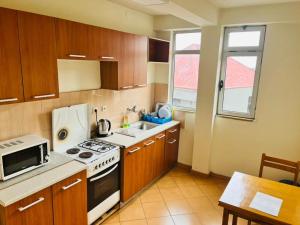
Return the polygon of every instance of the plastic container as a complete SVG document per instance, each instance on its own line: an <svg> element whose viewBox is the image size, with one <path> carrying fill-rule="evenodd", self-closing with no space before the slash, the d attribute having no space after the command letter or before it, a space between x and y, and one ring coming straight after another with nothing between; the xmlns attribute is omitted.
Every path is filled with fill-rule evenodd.
<svg viewBox="0 0 300 225"><path fill-rule="evenodd" d="M166 118L160 118L149 115L144 115L142 118L143 122L144 121L150 122L158 124L162 124L172 121L172 117Z"/></svg>

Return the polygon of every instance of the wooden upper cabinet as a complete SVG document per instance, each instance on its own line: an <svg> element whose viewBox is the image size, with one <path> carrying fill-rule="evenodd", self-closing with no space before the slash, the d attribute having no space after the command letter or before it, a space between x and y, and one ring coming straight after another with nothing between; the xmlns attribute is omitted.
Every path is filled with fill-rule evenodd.
<svg viewBox="0 0 300 225"><path fill-rule="evenodd" d="M56 30L57 50L57 54L58 58L65 59L86 59L90 58L89 49L89 25L79 23L61 19L56 19Z"/></svg>
<svg viewBox="0 0 300 225"><path fill-rule="evenodd" d="M68 178L52 186L53 198L53 207L54 221L54 225L87 225L87 182L86 171L83 171Z"/></svg>
<svg viewBox="0 0 300 225"><path fill-rule="evenodd" d="M5 208L2 208L3 212L3 216L5 217L5 225L53 225L53 221L52 198L52 193L50 187L43 190L17 202Z"/></svg>
<svg viewBox="0 0 300 225"><path fill-rule="evenodd" d="M57 65L56 52L55 29L55 23L54 18L25 12L18 12L19 35L22 70L23 77L24 95L26 101L38 100L48 98L53 98L58 97L58 82Z"/></svg>
<svg viewBox="0 0 300 225"><path fill-rule="evenodd" d="M134 44L135 42L134 69L134 86L137 87L143 87L147 85L147 48L148 41L147 43L147 37L143 36L135 35L135 39Z"/></svg>
<svg viewBox="0 0 300 225"><path fill-rule="evenodd" d="M4 104L11 103L21 102L24 100L23 93L23 89L21 69L20 54L19 43L18 30L18 26L17 11L12 10L8 9L0 8L0 44L1 42L0 53L0 104Z"/></svg>
<svg viewBox="0 0 300 225"><path fill-rule="evenodd" d="M134 59L135 53L135 35L127 33L122 33L121 46L122 44L121 51L121 57L119 61L119 88L120 90L129 89L134 87L133 83L134 79L134 69L135 57Z"/></svg>

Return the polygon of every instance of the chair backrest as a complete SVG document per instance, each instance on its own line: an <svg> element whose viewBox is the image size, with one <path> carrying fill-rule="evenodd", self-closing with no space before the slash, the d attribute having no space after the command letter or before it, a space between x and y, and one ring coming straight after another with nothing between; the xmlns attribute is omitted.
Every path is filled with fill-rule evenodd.
<svg viewBox="0 0 300 225"><path fill-rule="evenodd" d="M294 179L293 181L294 185L297 185L298 176L299 176L300 163L299 161L295 162L278 158L268 156L264 153L263 152L262 156L259 174L259 177L262 177L263 171L263 169L265 166L293 173L294 175Z"/></svg>

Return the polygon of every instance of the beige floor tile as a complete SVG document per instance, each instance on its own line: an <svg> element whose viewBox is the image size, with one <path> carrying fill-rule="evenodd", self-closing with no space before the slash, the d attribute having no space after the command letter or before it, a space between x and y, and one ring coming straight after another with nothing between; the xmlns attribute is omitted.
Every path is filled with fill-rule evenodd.
<svg viewBox="0 0 300 225"><path fill-rule="evenodd" d="M143 203L142 205L144 212L146 218L152 218L161 217L170 216L169 211L164 202L153 202L149 203Z"/></svg>
<svg viewBox="0 0 300 225"><path fill-rule="evenodd" d="M213 209L215 210L205 210L197 212L198 218L202 225L218 225L222 224L222 217L217 210Z"/></svg>
<svg viewBox="0 0 300 225"><path fill-rule="evenodd" d="M221 197L221 196L223 192L217 185L210 184L208 185L198 185L198 186L203 193L207 196L216 196Z"/></svg>
<svg viewBox="0 0 300 225"><path fill-rule="evenodd" d="M167 176L176 177L185 176L190 175L189 171L186 170L181 168L175 167L177 168L172 169L167 175Z"/></svg>
<svg viewBox="0 0 300 225"><path fill-rule="evenodd" d="M180 199L184 198L183 194L179 188L177 187L173 188L166 188L160 189L160 192L164 199L164 200L168 201L166 200Z"/></svg>
<svg viewBox="0 0 300 225"><path fill-rule="evenodd" d="M184 215L180 215L172 216L173 219L176 225L203 225L200 222L200 221L197 215L193 214L188 214Z"/></svg>
<svg viewBox="0 0 300 225"><path fill-rule="evenodd" d="M162 202L163 200L162 196L161 195L159 190L157 189L151 189L147 190L141 194L140 199L142 203L153 202Z"/></svg>
<svg viewBox="0 0 300 225"><path fill-rule="evenodd" d="M108 218L107 218L103 224L107 224L111 225L118 224L120 221L120 217L119 212L117 212L115 213Z"/></svg>
<svg viewBox="0 0 300 225"><path fill-rule="evenodd" d="M186 199L188 203L192 208L195 211L204 211L208 209L215 209L214 205L211 202L208 198L204 196L205 197L192 198L188 198Z"/></svg>
<svg viewBox="0 0 300 225"><path fill-rule="evenodd" d="M179 186L197 186L195 182L193 177L191 176L181 176L179 177L174 177L174 179L175 183Z"/></svg>
<svg viewBox="0 0 300 225"><path fill-rule="evenodd" d="M166 201L166 203L171 215L188 214L193 213L193 209L185 199L172 199L174 200L170 200Z"/></svg>
<svg viewBox="0 0 300 225"><path fill-rule="evenodd" d="M147 221L145 220L133 220L131 221L121 222L121 225L147 225Z"/></svg>
<svg viewBox="0 0 300 225"><path fill-rule="evenodd" d="M174 225L173 219L170 217L161 217L157 218L153 218L147 219L147 221L148 225Z"/></svg>
<svg viewBox="0 0 300 225"><path fill-rule="evenodd" d="M165 177L161 178L161 179L157 181L156 186L157 184L158 188L172 188L177 187L177 186L174 180L172 179L174 178L168 177Z"/></svg>
<svg viewBox="0 0 300 225"><path fill-rule="evenodd" d="M204 196L204 194L198 186L184 186L180 185L179 187L182 192L182 194L183 194L185 198L195 198Z"/></svg>
<svg viewBox="0 0 300 225"><path fill-rule="evenodd" d="M120 217L120 221L127 221L134 220L145 219L145 217L143 209L141 204L138 200L138 202L134 202L130 205L120 210L120 214L119 212Z"/></svg>

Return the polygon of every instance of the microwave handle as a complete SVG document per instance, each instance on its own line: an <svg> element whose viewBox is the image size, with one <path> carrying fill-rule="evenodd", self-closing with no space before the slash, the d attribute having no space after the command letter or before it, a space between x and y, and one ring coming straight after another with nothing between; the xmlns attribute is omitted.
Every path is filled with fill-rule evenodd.
<svg viewBox="0 0 300 225"><path fill-rule="evenodd" d="M93 182L102 178L106 176L115 170L118 166L118 164L116 165L110 170L105 173L94 178L90 179L90 182Z"/></svg>
<svg viewBox="0 0 300 225"><path fill-rule="evenodd" d="M41 158L41 162L39 163L43 164L44 160L44 156L43 145L42 144L39 146L40 150Z"/></svg>

